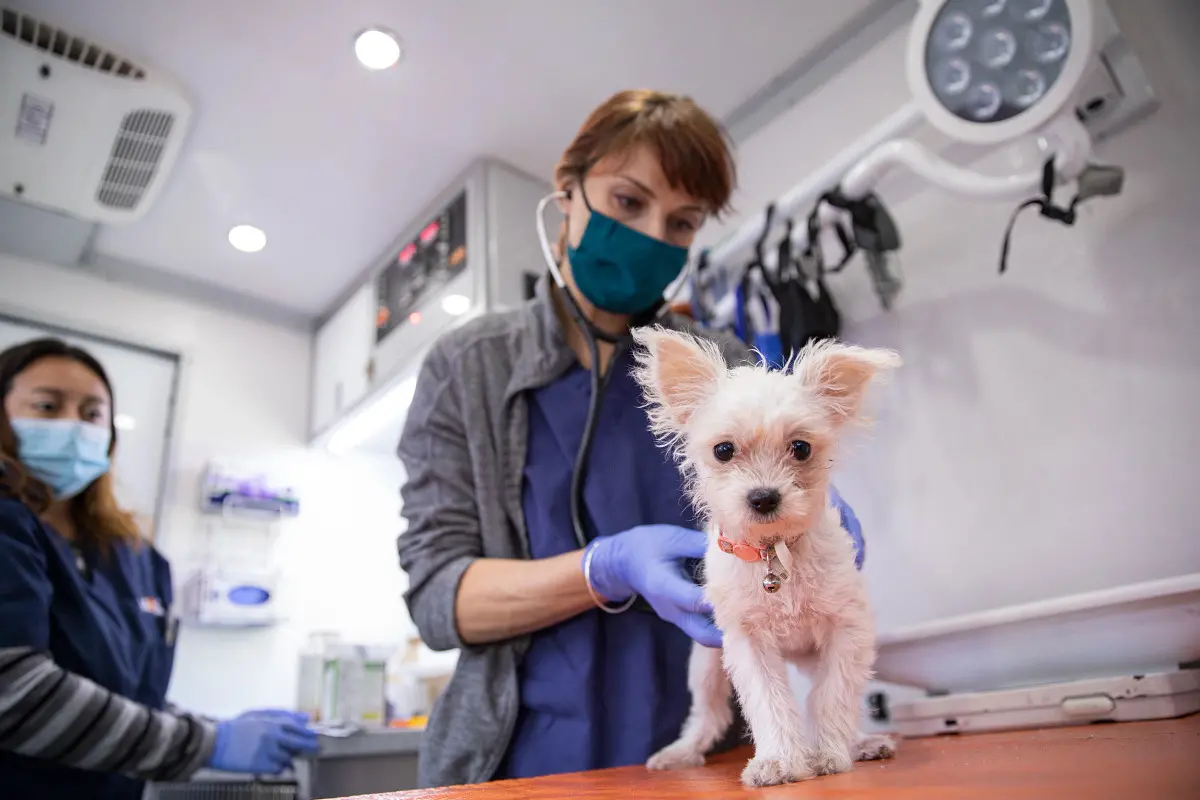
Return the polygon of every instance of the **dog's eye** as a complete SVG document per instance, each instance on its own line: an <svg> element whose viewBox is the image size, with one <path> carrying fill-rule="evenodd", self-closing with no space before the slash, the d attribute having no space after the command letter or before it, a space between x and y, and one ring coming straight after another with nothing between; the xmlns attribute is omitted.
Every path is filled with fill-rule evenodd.
<svg viewBox="0 0 1200 800"><path fill-rule="evenodd" d="M735 456L735 448L732 442L721 442L714 446L713 451L714 457L720 462L725 463L730 461Z"/></svg>
<svg viewBox="0 0 1200 800"><path fill-rule="evenodd" d="M805 461L811 456L812 448L810 443L802 440L796 440L791 443L791 449L793 457L798 461Z"/></svg>

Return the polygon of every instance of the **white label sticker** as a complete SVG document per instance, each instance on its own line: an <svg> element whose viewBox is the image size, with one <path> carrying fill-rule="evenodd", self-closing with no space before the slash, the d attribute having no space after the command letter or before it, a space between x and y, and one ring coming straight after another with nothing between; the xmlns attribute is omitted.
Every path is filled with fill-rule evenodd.
<svg viewBox="0 0 1200 800"><path fill-rule="evenodd" d="M16 129L16 134L18 138L40 145L45 145L54 109L54 104L50 99L27 93L22 98Z"/></svg>

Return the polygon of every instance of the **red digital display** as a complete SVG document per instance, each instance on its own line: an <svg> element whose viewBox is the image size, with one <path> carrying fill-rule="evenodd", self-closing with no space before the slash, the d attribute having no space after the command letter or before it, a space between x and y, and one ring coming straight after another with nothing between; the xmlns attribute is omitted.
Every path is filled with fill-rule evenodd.
<svg viewBox="0 0 1200 800"><path fill-rule="evenodd" d="M429 244L438 234L440 230L440 225L438 221L433 221L420 232L419 239L422 244Z"/></svg>
<svg viewBox="0 0 1200 800"><path fill-rule="evenodd" d="M401 240L389 263L374 280L379 311L376 316L376 342L381 341L400 326L428 325L428 321L422 319L421 305L438 293L465 268L470 257L467 252L466 209L466 193L462 192L438 214L418 229L418 233L408 240Z"/></svg>

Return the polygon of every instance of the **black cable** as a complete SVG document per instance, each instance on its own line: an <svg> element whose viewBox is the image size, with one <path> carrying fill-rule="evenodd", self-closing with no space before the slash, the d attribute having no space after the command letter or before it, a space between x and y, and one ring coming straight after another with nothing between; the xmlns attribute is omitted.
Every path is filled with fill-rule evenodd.
<svg viewBox="0 0 1200 800"><path fill-rule="evenodd" d="M624 349L632 340L632 336L612 337L616 345L609 367L601 379L600 372L599 348L593 333L595 329L579 308L569 291L565 290L561 293L567 296L567 303L585 335L591 363L591 394L581 442L576 456L571 483L570 511L575 538L580 548L586 548L591 539L586 530L583 517L583 486L601 400L616 366L618 360ZM658 615L644 597L638 596L630 609Z"/></svg>
<svg viewBox="0 0 1200 800"><path fill-rule="evenodd" d="M588 458L594 436L594 430L603 394L607 387L612 373L612 369L625 344L630 340L630 336L615 337L599 329L586 318L569 290L561 290L560 294L564 297L573 317L583 333L588 346L590 365L590 398L582 438L576 457L571 482L571 516L576 541L581 548L585 548L590 540L583 519L583 486ZM597 337L617 345L610 367L601 379L601 367Z"/></svg>
<svg viewBox="0 0 1200 800"><path fill-rule="evenodd" d="M585 529L582 517L583 495L583 484L595 426L603 391L607 383L607 377L611 372L605 373L605 379L601 380L599 357L599 349L595 339L588 331L585 337L588 343L591 366L590 382L591 386L589 404L580 446L577 452L571 483L571 516L577 542L581 548L586 547L590 539Z"/></svg>
<svg viewBox="0 0 1200 800"><path fill-rule="evenodd" d="M632 342L632 336L628 331L621 335L614 335L602 330L586 317L569 289L556 286L559 294L563 296L572 315L586 339L590 362L590 398L581 441L575 460L570 489L570 510L574 535L580 548L586 548L590 540L583 520L583 486L586 475L586 467L594 436L601 400L624 349ZM631 328L652 323L666 301L664 297L631 321ZM602 378L597 338L615 346L611 361ZM645 598L638 596L631 609L652 613L656 613Z"/></svg>
<svg viewBox="0 0 1200 800"><path fill-rule="evenodd" d="M820 240L821 230L819 215L821 204L827 203L836 208L846 211L851 211L851 204L836 188L821 195L811 211L807 220L808 240L806 255L816 260L818 276L841 273L859 249L854 237L846 231L840 220L832 226L843 249L843 256L836 265L827 265Z"/></svg>
<svg viewBox="0 0 1200 800"><path fill-rule="evenodd" d="M1007 267L1013 230L1018 217L1025 208L1038 207L1041 216L1068 226L1073 226L1077 219L1077 210L1080 200L1080 194L1076 196L1067 207L1056 206L1052 200L1055 180L1054 159L1050 158L1044 162L1041 185L1041 197L1032 198L1019 204L1011 216L1006 227L1002 243L999 267L999 274L1005 274Z"/></svg>

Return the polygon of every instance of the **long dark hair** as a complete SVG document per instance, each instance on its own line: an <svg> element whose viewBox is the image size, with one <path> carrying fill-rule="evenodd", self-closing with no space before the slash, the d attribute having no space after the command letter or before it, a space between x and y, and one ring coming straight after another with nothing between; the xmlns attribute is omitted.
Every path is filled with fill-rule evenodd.
<svg viewBox="0 0 1200 800"><path fill-rule="evenodd" d="M14 346L0 353L0 496L6 496L19 500L40 516L48 509L53 499L52 489L27 471L19 459L16 436L3 405L17 375L44 358L58 357L75 361L93 372L103 383L115 409L115 399L111 383L102 365L87 351L55 338L41 338ZM132 514L120 507L116 501L111 473L105 473L70 502L70 512L76 524L81 544L89 544L104 552L115 542L135 544L141 541L141 533ZM109 448L110 457L115 453L118 439L114 420L116 414L110 414L111 442Z"/></svg>

